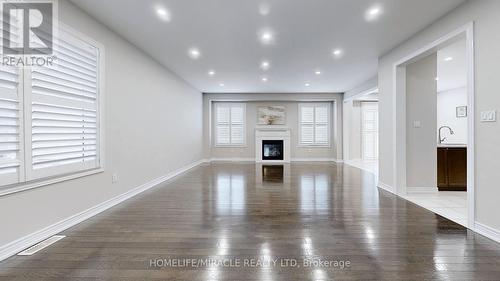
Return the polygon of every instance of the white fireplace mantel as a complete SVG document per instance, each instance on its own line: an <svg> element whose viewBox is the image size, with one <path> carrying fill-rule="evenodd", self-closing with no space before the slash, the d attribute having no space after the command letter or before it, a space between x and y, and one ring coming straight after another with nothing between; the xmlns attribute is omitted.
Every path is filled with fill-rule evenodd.
<svg viewBox="0 0 500 281"><path fill-rule="evenodd" d="M286 127L259 127L255 129L255 161L258 163L290 163L291 155L291 142L290 144L291 133L290 129ZM262 160L262 140L283 140L284 150L284 160Z"/></svg>

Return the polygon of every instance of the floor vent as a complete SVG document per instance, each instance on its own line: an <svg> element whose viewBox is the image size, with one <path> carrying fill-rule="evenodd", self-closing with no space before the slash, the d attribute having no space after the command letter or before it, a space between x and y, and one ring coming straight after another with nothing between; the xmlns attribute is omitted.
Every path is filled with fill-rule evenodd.
<svg viewBox="0 0 500 281"><path fill-rule="evenodd" d="M25 250L17 254L20 256L27 256L32 255L41 250L49 246L66 237L67 236L59 235L55 235Z"/></svg>

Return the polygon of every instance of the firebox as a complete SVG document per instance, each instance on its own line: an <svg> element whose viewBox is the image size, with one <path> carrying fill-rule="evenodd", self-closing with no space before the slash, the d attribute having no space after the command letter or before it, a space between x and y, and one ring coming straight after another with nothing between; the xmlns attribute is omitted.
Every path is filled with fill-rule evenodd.
<svg viewBox="0 0 500 281"><path fill-rule="evenodd" d="M262 160L284 160L284 141L282 140L263 140L262 143Z"/></svg>

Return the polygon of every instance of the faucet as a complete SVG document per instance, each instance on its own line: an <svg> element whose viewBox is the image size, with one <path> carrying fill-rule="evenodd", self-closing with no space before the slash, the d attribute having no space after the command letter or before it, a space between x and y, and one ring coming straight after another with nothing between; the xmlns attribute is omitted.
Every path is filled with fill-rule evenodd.
<svg viewBox="0 0 500 281"><path fill-rule="evenodd" d="M449 129L451 135L454 135L454 131L450 128L452 127L446 126L441 126L439 129L439 144L443 143L446 139L446 137L441 137L442 133L442 129L446 128Z"/></svg>

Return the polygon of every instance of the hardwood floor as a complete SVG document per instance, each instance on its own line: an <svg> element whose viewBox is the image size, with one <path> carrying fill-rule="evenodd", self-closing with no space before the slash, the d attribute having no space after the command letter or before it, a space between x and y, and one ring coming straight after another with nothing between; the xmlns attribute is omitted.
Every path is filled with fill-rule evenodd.
<svg viewBox="0 0 500 281"><path fill-rule="evenodd" d="M500 245L442 217L375 187L371 174L348 166L320 163L293 164L282 169L262 171L256 164L219 163L201 166L163 185L142 194L62 233L66 238L32 256L14 256L0 264L0 280L244 280L329 280L333 279L414 280L432 279L447 280L500 280ZM212 265L196 267L185 265L189 262L206 262ZM319 263L314 266L304 266L304 261L309 262L313 260ZM261 179L266 173L271 175L269 181ZM283 171L283 179L275 173Z"/></svg>

